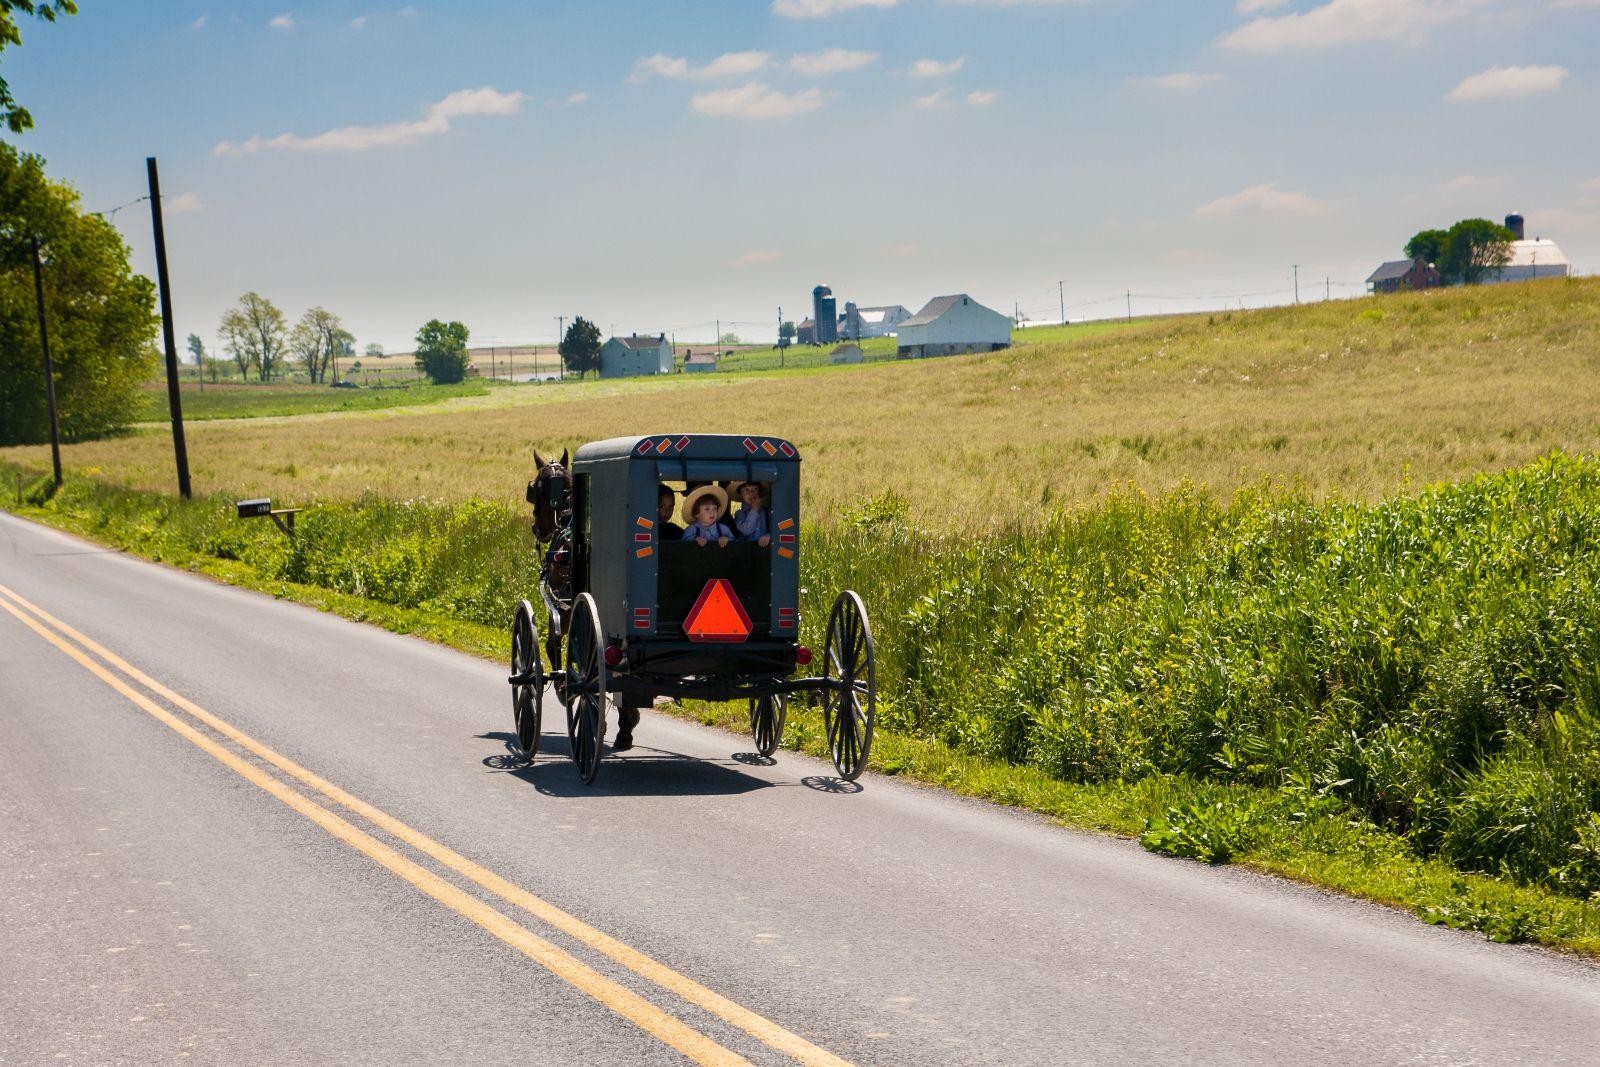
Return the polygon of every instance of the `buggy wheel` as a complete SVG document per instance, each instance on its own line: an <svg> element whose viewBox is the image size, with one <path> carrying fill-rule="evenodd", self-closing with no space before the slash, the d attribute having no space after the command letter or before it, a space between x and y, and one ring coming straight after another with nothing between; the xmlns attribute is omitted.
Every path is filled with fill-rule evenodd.
<svg viewBox="0 0 1600 1067"><path fill-rule="evenodd" d="M598 771L603 749L607 695L607 675L602 653L603 638L595 602L588 593L583 593L574 604L566 644L566 676L565 698L572 757L584 785L592 783Z"/></svg>
<svg viewBox="0 0 1600 1067"><path fill-rule="evenodd" d="M786 719L786 698L782 695L767 694L750 699L750 715L751 731L759 754L764 757L771 757L781 743Z"/></svg>
<svg viewBox="0 0 1600 1067"><path fill-rule="evenodd" d="M848 590L839 595L833 606L828 623L822 677L834 683L822 690L824 720L830 753L837 771L846 781L854 781L866 766L875 724L875 667L874 644L865 608L857 594Z"/></svg>
<svg viewBox="0 0 1600 1067"><path fill-rule="evenodd" d="M525 760L531 762L537 753L541 729L543 697L546 679L539 652L539 637L532 606L525 599L519 603L514 615L511 632L512 644L511 670L513 678L526 679L525 683L512 682L514 724L518 753Z"/></svg>

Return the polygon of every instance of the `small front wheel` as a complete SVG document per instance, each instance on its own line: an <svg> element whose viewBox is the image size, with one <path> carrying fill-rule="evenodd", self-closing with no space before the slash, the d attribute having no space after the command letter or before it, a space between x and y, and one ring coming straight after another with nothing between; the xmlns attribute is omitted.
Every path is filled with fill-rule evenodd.
<svg viewBox="0 0 1600 1067"><path fill-rule="evenodd" d="M827 629L823 669L823 679L833 682L822 690L824 720L831 758L840 776L853 782L866 767L875 725L875 665L874 644L865 608L856 592L846 590L839 595L832 608Z"/></svg>
<svg viewBox="0 0 1600 1067"><path fill-rule="evenodd" d="M591 784L597 775L603 749L607 695L607 674L603 656L603 638L596 605L590 593L582 593L574 603L566 643L565 699L572 758L584 784Z"/></svg>
<svg viewBox="0 0 1600 1067"><path fill-rule="evenodd" d="M782 695L767 694L750 699L750 714L751 732L759 754L770 758L781 744L786 720L786 698Z"/></svg>
<svg viewBox="0 0 1600 1067"><path fill-rule="evenodd" d="M531 763L537 753L540 736L545 675L540 657L537 625L531 604L524 599L518 605L514 614L511 631L512 654L511 660L514 729L518 756Z"/></svg>

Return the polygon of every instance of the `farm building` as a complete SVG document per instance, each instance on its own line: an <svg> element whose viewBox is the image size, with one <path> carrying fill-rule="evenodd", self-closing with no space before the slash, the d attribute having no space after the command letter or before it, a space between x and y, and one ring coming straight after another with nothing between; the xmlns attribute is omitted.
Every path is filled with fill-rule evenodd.
<svg viewBox="0 0 1600 1067"><path fill-rule="evenodd" d="M1419 258L1414 260L1398 260L1384 263L1367 278L1366 283L1372 293L1388 293L1437 287L1442 284L1441 276L1436 267Z"/></svg>
<svg viewBox="0 0 1600 1067"><path fill-rule="evenodd" d="M852 302L847 302L839 326L840 339L862 339L892 335L900 324L911 317L911 313L903 305L894 305L871 307L858 307Z"/></svg>
<svg viewBox="0 0 1600 1067"><path fill-rule="evenodd" d="M1010 347L1012 323L1009 318L980 304L965 293L932 298L917 314L898 325L897 358L918 358L994 350Z"/></svg>
<svg viewBox="0 0 1600 1067"><path fill-rule="evenodd" d="M851 364L863 362L863 354L859 345L852 343L843 343L836 346L830 354L830 362L836 364Z"/></svg>
<svg viewBox="0 0 1600 1067"><path fill-rule="evenodd" d="M798 324L796 331L796 343L804 345L814 345L818 343L815 318L807 317Z"/></svg>
<svg viewBox="0 0 1600 1067"><path fill-rule="evenodd" d="M1515 240L1511 245L1511 259L1506 265L1488 274L1484 279L1487 284L1569 276L1571 266L1564 253L1554 241L1547 239Z"/></svg>
<svg viewBox="0 0 1600 1067"><path fill-rule="evenodd" d="M601 348L601 378L607 378L667 374L674 370L672 349L664 334L652 336L611 337Z"/></svg>
<svg viewBox="0 0 1600 1067"><path fill-rule="evenodd" d="M683 367L684 373L701 373L716 372L718 365L718 357L715 350L705 350L698 352L689 349L685 356Z"/></svg>

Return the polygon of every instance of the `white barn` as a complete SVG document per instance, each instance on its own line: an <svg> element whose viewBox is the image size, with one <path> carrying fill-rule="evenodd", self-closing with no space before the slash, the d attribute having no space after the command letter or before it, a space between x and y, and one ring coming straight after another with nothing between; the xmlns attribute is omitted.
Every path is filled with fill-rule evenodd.
<svg viewBox="0 0 1600 1067"><path fill-rule="evenodd" d="M887 336L895 333L899 324L912 317L910 311L902 305L893 305L870 307L858 307L852 303L847 303L839 325L841 339L860 339Z"/></svg>
<svg viewBox="0 0 1600 1067"><path fill-rule="evenodd" d="M1555 277L1567 277L1570 272L1570 264L1563 252L1553 240L1542 239L1516 240L1511 243L1511 259L1505 266L1486 274L1484 281L1488 283L1512 282Z"/></svg>
<svg viewBox="0 0 1600 1067"><path fill-rule="evenodd" d="M1012 319L978 303L965 293L933 298L914 316L897 325L897 357L902 358L918 358L1003 349L1011 344Z"/></svg>
<svg viewBox="0 0 1600 1067"><path fill-rule="evenodd" d="M664 334L654 336L611 337L601 348L601 378L609 378L669 374L675 370L672 349Z"/></svg>

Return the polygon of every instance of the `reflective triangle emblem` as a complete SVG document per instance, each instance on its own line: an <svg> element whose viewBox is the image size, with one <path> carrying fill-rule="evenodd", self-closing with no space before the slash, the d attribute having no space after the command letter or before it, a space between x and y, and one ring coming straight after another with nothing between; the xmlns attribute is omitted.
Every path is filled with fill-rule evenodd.
<svg viewBox="0 0 1600 1067"><path fill-rule="evenodd" d="M684 622L685 633L692 642L744 642L753 630L751 620L728 579L716 578L707 582Z"/></svg>

